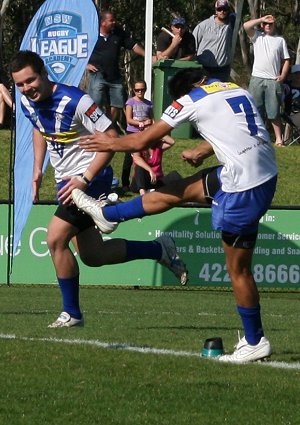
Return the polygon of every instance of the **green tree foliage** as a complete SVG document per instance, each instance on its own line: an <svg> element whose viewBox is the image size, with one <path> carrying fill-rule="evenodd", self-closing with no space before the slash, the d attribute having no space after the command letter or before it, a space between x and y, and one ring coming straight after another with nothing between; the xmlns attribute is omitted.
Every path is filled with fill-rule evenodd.
<svg viewBox="0 0 300 425"><path fill-rule="evenodd" d="M298 1L290 0L249 0L244 1L243 16L244 21L248 19L269 13L275 14L277 20L279 33L283 35L287 41L293 60L295 58L299 39L300 7ZM2 25L2 51L1 61L6 72L12 55L19 47L23 36L34 14L44 1L41 0L5 0L8 5L5 15L0 17ZM156 38L162 26L168 27L173 17L177 15L185 17L190 28L192 30L198 22L212 15L214 11L214 0L207 1L203 0L154 0L153 21L153 50L155 51ZM113 10L117 17L118 22L142 44L145 37L145 18L146 0L94 0L96 5L100 8ZM249 53L249 44L247 40L243 43L241 29L240 34L241 43L237 44L235 66L240 69L250 67L251 57ZM130 68L137 68L140 75L143 69L142 60L130 55L126 60L133 61L136 66ZM239 0L231 0L231 5L235 10ZM245 50L241 56L241 49Z"/></svg>
<svg viewBox="0 0 300 425"><path fill-rule="evenodd" d="M8 69L8 65L12 56L19 48L24 34L32 18L39 7L43 2L40 0L10 0L8 7L6 10L5 16L1 16L2 24L2 39L1 60L4 71L7 75Z"/></svg>

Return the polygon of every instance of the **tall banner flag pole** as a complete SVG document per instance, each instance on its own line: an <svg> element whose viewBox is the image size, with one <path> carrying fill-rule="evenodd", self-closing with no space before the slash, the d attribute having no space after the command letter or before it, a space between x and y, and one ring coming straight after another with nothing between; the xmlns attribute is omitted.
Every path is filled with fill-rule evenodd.
<svg viewBox="0 0 300 425"><path fill-rule="evenodd" d="M98 38L99 30L99 20L96 6L92 0L46 0L35 14L25 34L19 50L29 50L37 52L44 60L50 79L56 82L78 86L86 68L90 56ZM26 224L32 205L32 189L31 184L32 180L33 160L32 126L22 113L20 103L20 93L16 88L16 142L14 172L14 218L13 241L13 254L16 253L21 237L22 232ZM47 157L44 164L44 170L48 161Z"/></svg>

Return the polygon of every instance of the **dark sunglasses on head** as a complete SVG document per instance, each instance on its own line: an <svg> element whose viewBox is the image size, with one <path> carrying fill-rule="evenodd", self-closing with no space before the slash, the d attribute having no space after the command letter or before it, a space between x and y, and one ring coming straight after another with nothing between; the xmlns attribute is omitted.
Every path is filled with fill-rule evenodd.
<svg viewBox="0 0 300 425"><path fill-rule="evenodd" d="M217 10L215 11L222 12L220 11L228 12L229 10L229 8L227 7L219 7L215 9Z"/></svg>

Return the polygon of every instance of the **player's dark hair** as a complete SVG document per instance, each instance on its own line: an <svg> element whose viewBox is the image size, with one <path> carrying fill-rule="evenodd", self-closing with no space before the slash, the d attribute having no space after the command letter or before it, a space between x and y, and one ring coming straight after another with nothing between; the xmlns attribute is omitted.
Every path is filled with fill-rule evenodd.
<svg viewBox="0 0 300 425"><path fill-rule="evenodd" d="M10 73L18 72L19 71L28 66L32 68L34 72L40 74L44 68L44 63L40 56L36 53L28 50L21 50L16 53L13 57L11 61L10 68Z"/></svg>
<svg viewBox="0 0 300 425"><path fill-rule="evenodd" d="M202 68L186 68L188 69L183 69L179 71L170 79L168 87L169 89L169 93L173 99L177 99L186 94L190 92L197 84L197 83L202 84L208 77L208 73Z"/></svg>

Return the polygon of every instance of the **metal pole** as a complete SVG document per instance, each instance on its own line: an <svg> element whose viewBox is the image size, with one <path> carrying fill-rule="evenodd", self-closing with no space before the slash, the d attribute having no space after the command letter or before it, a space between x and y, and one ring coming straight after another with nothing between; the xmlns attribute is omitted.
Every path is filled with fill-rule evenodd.
<svg viewBox="0 0 300 425"><path fill-rule="evenodd" d="M12 249L13 241L13 237L11 240L11 234L14 234L14 220L13 216L14 194L14 161L16 137L15 138L16 132L15 109L15 85L13 85L12 92L13 105L11 113L11 138L10 143L9 166L9 172L8 205L8 225L7 232L8 236L7 257L7 285L10 286L10 279L12 271L13 263Z"/></svg>
<svg viewBox="0 0 300 425"><path fill-rule="evenodd" d="M300 64L300 37L299 39L297 49L296 55L296 59L295 63L298 64Z"/></svg>
<svg viewBox="0 0 300 425"><path fill-rule="evenodd" d="M151 99L152 77L152 51L153 29L153 0L146 0L145 24L145 50L144 73L144 78L147 84L146 98Z"/></svg>

